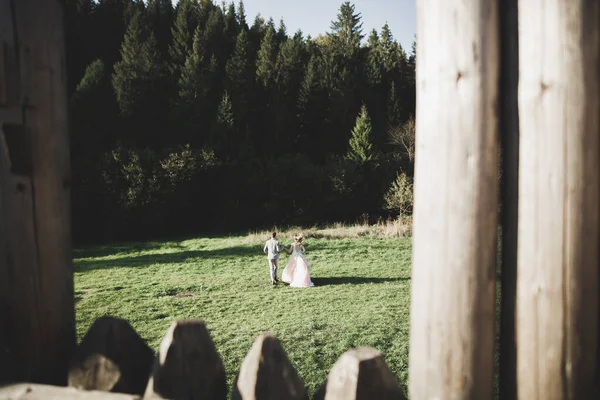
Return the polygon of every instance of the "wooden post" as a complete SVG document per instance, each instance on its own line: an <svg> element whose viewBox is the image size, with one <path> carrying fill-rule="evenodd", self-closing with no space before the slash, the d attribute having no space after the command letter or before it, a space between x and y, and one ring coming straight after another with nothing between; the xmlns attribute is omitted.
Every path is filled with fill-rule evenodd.
<svg viewBox="0 0 600 400"><path fill-rule="evenodd" d="M232 400L272 399L309 400L304 385L286 354L278 339L270 333L264 333L257 338L243 361L238 375L235 380L232 395Z"/></svg>
<svg viewBox="0 0 600 400"><path fill-rule="evenodd" d="M404 393L397 383L396 378L391 371L385 361L382 353L370 347L359 347L347 351L336 361L328 375L325 383L313 398L313 400L365 400L370 399L393 400L406 400Z"/></svg>
<svg viewBox="0 0 600 400"><path fill-rule="evenodd" d="M74 388L89 390L99 390L143 395L145 391L154 359L154 353L126 320L113 317L107 316L97 319L88 330L76 350L69 369L68 384Z"/></svg>
<svg viewBox="0 0 600 400"><path fill-rule="evenodd" d="M498 170L497 104L498 96L498 6L495 0L417 0L417 86L415 196L411 301L410 368L409 397L415 399L490 399L493 394L495 319L495 283L497 244Z"/></svg>
<svg viewBox="0 0 600 400"><path fill-rule="evenodd" d="M598 321L599 167L600 62L600 5L598 1L574 0L519 0L519 107L520 129L518 265L517 294L517 358L519 399L591 399L595 371L597 367L596 354Z"/></svg>
<svg viewBox="0 0 600 400"><path fill-rule="evenodd" d="M501 399L516 399L516 356L515 325L516 299L518 216L518 177L519 143L518 86L518 0L501 0L499 4L500 20L501 66L500 83L500 136L502 144L501 213L502 240L501 293L499 392Z"/></svg>
<svg viewBox="0 0 600 400"><path fill-rule="evenodd" d="M152 373L144 394L145 399L186 399L195 400L200 399L223 400L227 398L227 386L225 369L208 331L203 322L199 320L180 320L172 323L162 341L159 352L155 359Z"/></svg>
<svg viewBox="0 0 600 400"><path fill-rule="evenodd" d="M12 380L59 384L66 384L68 363L75 343L72 257L70 245L69 154L67 131L67 105L62 2L55 0L0 0L0 107L0 296L6 304L10 340L7 353L11 358Z"/></svg>

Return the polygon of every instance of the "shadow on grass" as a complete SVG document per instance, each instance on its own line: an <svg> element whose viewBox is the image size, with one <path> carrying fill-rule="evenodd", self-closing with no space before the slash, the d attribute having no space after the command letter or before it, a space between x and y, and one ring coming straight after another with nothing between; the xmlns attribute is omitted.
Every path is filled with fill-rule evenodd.
<svg viewBox="0 0 600 400"><path fill-rule="evenodd" d="M354 284L352 285L361 284L386 283L394 282L407 281L411 279L410 277L391 278L375 277L315 277L311 279L316 286L338 285L347 284Z"/></svg>
<svg viewBox="0 0 600 400"><path fill-rule="evenodd" d="M138 243L125 243L109 245L88 247L84 247L73 249L73 258L91 258L112 256L118 254L123 253L127 254L128 253L144 251L150 251L165 248L183 248L180 244L176 243L158 242L142 242Z"/></svg>
<svg viewBox="0 0 600 400"><path fill-rule="evenodd" d="M79 260L75 261L76 271L87 271L95 269L101 269L117 267L143 267L154 264L175 264L188 262L197 259L213 259L217 258L228 259L241 257L264 256L262 252L262 248L243 246L235 246L226 248L210 250L190 250L156 254L145 254L120 257L115 259L85 260Z"/></svg>

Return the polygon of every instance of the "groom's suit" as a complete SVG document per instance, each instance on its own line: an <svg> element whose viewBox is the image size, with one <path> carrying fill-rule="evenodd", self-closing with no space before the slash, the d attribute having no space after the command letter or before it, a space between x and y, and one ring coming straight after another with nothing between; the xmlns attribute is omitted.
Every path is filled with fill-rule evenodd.
<svg viewBox="0 0 600 400"><path fill-rule="evenodd" d="M263 250L267 255L268 260L270 269L271 281L273 282L277 281L277 277L278 263L279 252L283 249L276 238L270 238L266 243Z"/></svg>

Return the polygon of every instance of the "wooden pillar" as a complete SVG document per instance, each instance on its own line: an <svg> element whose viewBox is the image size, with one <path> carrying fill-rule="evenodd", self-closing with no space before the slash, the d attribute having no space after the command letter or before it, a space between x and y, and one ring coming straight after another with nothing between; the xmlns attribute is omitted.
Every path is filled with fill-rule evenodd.
<svg viewBox="0 0 600 400"><path fill-rule="evenodd" d="M409 396L414 399L490 399L493 395L493 383L495 327L495 283L497 244L498 165L497 109L499 69L498 6L495 0L417 0L417 87L415 196L411 301L410 368Z"/></svg>
<svg viewBox="0 0 600 400"><path fill-rule="evenodd" d="M591 398L596 364L596 337L598 326L598 234L599 170L600 22L600 5L598 1L574 0L519 0L519 108L520 130L518 267L517 290L517 358L519 399L586 399Z"/></svg>
<svg viewBox="0 0 600 400"><path fill-rule="evenodd" d="M5 303L3 319L8 322L1 333L8 337L1 358L5 363L0 370L7 369L12 373L11 380L58 384L66 384L68 362L75 343L72 257L70 243L69 160L67 129L67 105L64 36L63 29L63 2L56 0L0 0L0 254L0 301Z"/></svg>
<svg viewBox="0 0 600 400"><path fill-rule="evenodd" d="M501 63L500 84L500 119L499 124L502 149L501 206L501 225L502 237L501 250L502 254L501 281L500 350L499 389L500 399L516 399L516 357L515 322L516 300L518 216L518 181L519 137L518 94L518 0L500 0L499 5Z"/></svg>

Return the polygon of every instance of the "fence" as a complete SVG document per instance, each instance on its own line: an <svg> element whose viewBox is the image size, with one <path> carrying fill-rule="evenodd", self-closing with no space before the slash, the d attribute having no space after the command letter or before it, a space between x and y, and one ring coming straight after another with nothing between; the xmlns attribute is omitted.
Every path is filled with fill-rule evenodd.
<svg viewBox="0 0 600 400"><path fill-rule="evenodd" d="M69 369L68 378L70 389L46 385L19 384L0 388L0 398L33 399L69 398L82 400L104 398L108 400L148 398L225 400L229 394L224 367L206 328L201 321L193 320L174 322L167 332L156 357L152 351L125 320L108 317L104 317L95 321L82 340L75 353ZM309 399L303 384L280 343L273 335L267 333L258 337L243 361L231 393L233 399ZM342 355L332 368L325 383L313 398L322 399L405 399L395 377L386 364L381 353L371 348L364 347L351 350ZM106 392L116 392L110 395Z"/></svg>
<svg viewBox="0 0 600 400"><path fill-rule="evenodd" d="M599 288L600 106L600 2L585 0L417 0L417 118L409 395L413 399L484 399L493 397L497 225L502 225L502 299L500 353L500 393L502 399L599 399ZM3 381L67 384L67 375L76 386L114 390L122 385L143 385L141 375L151 357L147 349L119 366L115 358L100 355L67 374L67 362L83 352L84 342L75 353L73 278L70 245L67 130L62 5L56 0L0 0L0 146L0 339L4 342L0 370ZM144 394L204 398L223 395L221 368L198 322L182 323L170 329ZM243 363L236 388L241 398L267 397L296 398L304 394L276 339L261 335ZM345 354L331 371L323 396L328 399L371 398L400 397L378 353L362 348ZM22 384L3 388L0 394L19 398L109 396L98 392L75 392L59 387ZM263 386L266 378L284 369L291 375L276 386ZM112 337L128 330L115 325L103 334ZM501 221L496 211L501 197ZM499 164L504 172L499 185Z"/></svg>

